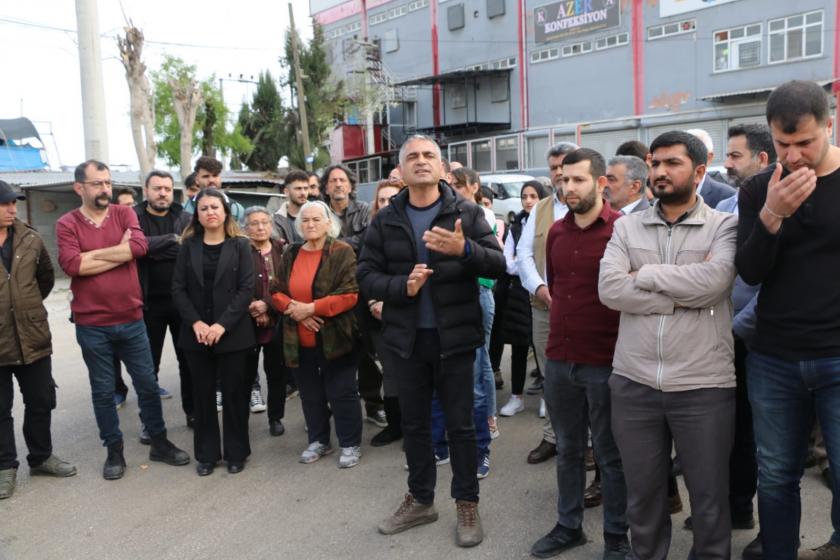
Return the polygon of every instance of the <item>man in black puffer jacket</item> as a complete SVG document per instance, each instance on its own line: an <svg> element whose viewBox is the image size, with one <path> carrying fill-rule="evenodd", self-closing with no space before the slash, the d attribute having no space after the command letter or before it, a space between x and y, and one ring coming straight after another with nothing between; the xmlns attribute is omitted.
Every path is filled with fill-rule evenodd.
<svg viewBox="0 0 840 560"><path fill-rule="evenodd" d="M400 168L408 187L395 196L389 206L379 212L367 230L357 270L361 291L374 299L383 301L383 337L397 381L409 474L409 492L397 512L380 523L379 532L391 534L438 519L433 503L436 471L431 439L431 401L435 390L445 411L453 474L452 491L458 513L457 542L461 547L479 545L484 536L477 510L478 494L476 441L472 415L474 350L484 342L477 278L498 278L505 270L504 256L479 207L457 195L442 179L440 147L429 137L413 136L404 143L400 152Z"/></svg>

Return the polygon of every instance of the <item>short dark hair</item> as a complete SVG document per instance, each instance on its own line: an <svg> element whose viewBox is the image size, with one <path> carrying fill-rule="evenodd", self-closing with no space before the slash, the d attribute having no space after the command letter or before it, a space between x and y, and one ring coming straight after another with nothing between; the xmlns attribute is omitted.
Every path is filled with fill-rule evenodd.
<svg viewBox="0 0 840 560"><path fill-rule="evenodd" d="M450 162L447 158L443 157L442 156L441 161L442 167L444 172L447 173L451 173L451 166Z"/></svg>
<svg viewBox="0 0 840 560"><path fill-rule="evenodd" d="M192 172L184 179L183 183L185 188L190 188L196 185L196 173Z"/></svg>
<svg viewBox="0 0 840 560"><path fill-rule="evenodd" d="M174 184L174 178L169 172L161 170L153 170L146 176L144 184L144 188L148 188L150 180L154 177L169 179Z"/></svg>
<svg viewBox="0 0 840 560"><path fill-rule="evenodd" d="M693 135L681 130L672 130L659 135L650 145L650 152L653 153L658 149L664 147L669 147L677 145L683 145L687 153L695 168L700 165L704 165L707 163L708 151L705 145L700 139Z"/></svg>
<svg viewBox="0 0 840 560"><path fill-rule="evenodd" d="M103 171L107 170L110 171L108 165L98 160L92 159L88 159L77 166L74 171L74 178L75 182L82 183L87 179L86 171L89 166L94 166L97 171Z"/></svg>
<svg viewBox="0 0 840 560"><path fill-rule="evenodd" d="M125 187L119 189L113 196L114 200L118 200L120 196L125 195L130 195L134 199L136 199L136 191L131 188Z"/></svg>
<svg viewBox="0 0 840 560"><path fill-rule="evenodd" d="M222 162L215 158L210 156L201 156L196 161L194 167L194 172L197 173L202 169L208 171L213 175L217 175L221 174L223 167Z"/></svg>
<svg viewBox="0 0 840 560"><path fill-rule="evenodd" d="M319 183L320 182L320 178L318 174L316 172L312 171L308 171L307 173L309 178L314 177L318 179L319 179Z"/></svg>
<svg viewBox="0 0 840 560"><path fill-rule="evenodd" d="M479 195L480 193L481 198L487 198L492 201L495 199L494 195L492 191L489 187L482 185L479 190Z"/></svg>
<svg viewBox="0 0 840 560"><path fill-rule="evenodd" d="M462 182L466 185L475 184L480 183L480 178L479 173L474 170L470 168L465 167L461 167L451 171L453 176L457 181Z"/></svg>
<svg viewBox="0 0 840 560"><path fill-rule="evenodd" d="M768 157L768 163L774 163L777 158L771 132L768 126L759 124L743 124L731 126L728 130L728 138L740 136L745 136L748 149L752 152L753 156L757 156L762 151L767 153Z"/></svg>
<svg viewBox="0 0 840 560"><path fill-rule="evenodd" d="M604 159L599 152L588 148L579 148L566 155L563 161L564 168L568 165L588 161L590 162L590 174L596 182L598 177L606 175L606 164Z"/></svg>
<svg viewBox="0 0 840 560"><path fill-rule="evenodd" d="M307 183L309 179L310 175L308 172L302 170L296 169L292 169L286 176L284 180L284 188L293 182L297 182L301 181Z"/></svg>
<svg viewBox="0 0 840 560"><path fill-rule="evenodd" d="M351 185L351 191L355 191L357 180L355 175L346 165L338 163L330 166L326 168L319 180L322 191L325 191L327 182L332 171L337 170L337 169L343 171L346 175Z"/></svg>
<svg viewBox="0 0 840 560"><path fill-rule="evenodd" d="M615 156L634 156L642 160L645 161L650 152L649 148L643 142L636 140L628 140L621 144L616 151Z"/></svg>
<svg viewBox="0 0 840 560"><path fill-rule="evenodd" d="M809 115L814 117L818 124L824 124L829 117L829 106L826 94L822 87L812 81L794 80L785 83L776 88L769 96L766 107L766 117L768 125L777 124L785 134L791 134L795 132L801 118Z"/></svg>

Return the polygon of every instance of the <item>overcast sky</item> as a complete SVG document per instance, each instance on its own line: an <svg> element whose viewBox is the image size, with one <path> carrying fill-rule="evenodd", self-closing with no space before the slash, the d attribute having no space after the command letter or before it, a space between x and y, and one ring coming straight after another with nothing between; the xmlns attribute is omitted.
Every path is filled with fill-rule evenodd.
<svg viewBox="0 0 840 560"><path fill-rule="evenodd" d="M130 131L128 90L115 39L125 25L124 12L146 36L144 59L149 71L159 68L164 53L177 56L198 67L199 78L213 74L223 79L225 102L235 114L244 98L250 99L255 86L226 80L230 76L255 80L260 71L267 69L276 77L282 72L277 58L282 56L285 31L288 27L288 2L284 0L98 0L98 8L109 145L110 163L137 169L138 165ZM0 66L3 76L0 88L0 119L24 116L35 122L46 145L51 167L74 166L85 158L76 27L75 1L71 0L42 0L29 2L0 2L0 49L3 53ZM311 36L308 0L292 0L296 24L306 42Z"/></svg>

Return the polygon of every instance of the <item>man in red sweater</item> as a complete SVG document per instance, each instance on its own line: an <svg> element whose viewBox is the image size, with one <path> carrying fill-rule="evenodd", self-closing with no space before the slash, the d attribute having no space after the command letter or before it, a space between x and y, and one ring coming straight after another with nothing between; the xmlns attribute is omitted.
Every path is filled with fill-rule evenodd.
<svg viewBox="0 0 840 560"><path fill-rule="evenodd" d="M558 521L552 530L533 545L531 552L535 557L550 557L587 542L582 527L584 504L585 469L584 456L588 432L591 427L594 454L600 468L604 516L605 560L623 560L630 549L627 537L626 504L626 488L620 455L612 434L609 381L619 324L619 313L609 309L600 302L598 292L599 264L613 231L613 224L622 215L601 197L607 183L604 158L594 150L582 148L569 153L563 160L563 191L570 211L549 229L546 246L546 278L551 300L544 386L544 397L557 441Z"/></svg>
<svg viewBox="0 0 840 560"><path fill-rule="evenodd" d="M124 362L137 392L141 419L151 437L150 460L185 466L190 460L189 455L175 446L167 438L151 352L142 312L143 303L135 259L147 254L148 246L133 208L110 204L112 188L110 171L106 164L89 159L75 168L74 190L82 200L81 207L64 215L55 223L60 266L71 279L72 302L71 307L78 341L89 372L94 410L101 438L109 450L102 474L108 480L122 478L126 466L123 451L123 438L114 401L115 378L113 365L115 356Z"/></svg>

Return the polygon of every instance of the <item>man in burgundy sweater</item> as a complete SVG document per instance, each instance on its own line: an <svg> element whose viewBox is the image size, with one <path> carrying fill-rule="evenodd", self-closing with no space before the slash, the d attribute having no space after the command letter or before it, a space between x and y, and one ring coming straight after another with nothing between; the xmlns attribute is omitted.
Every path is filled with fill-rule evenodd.
<svg viewBox="0 0 840 560"><path fill-rule="evenodd" d="M550 557L587 542L582 527L584 504L585 469L584 456L590 426L595 457L600 469L604 511L604 560L623 560L630 549L627 537L626 504L626 488L620 455L611 431L610 391L607 383L610 376L619 323L619 313L609 309L600 302L598 292L599 266L615 222L622 215L601 197L607 183L604 158L594 150L582 148L567 154L563 162L563 190L569 210L565 217L555 222L549 231L546 246L546 278L551 298L544 387L544 398L556 436L558 492L558 522L552 530L533 545L531 552L535 557Z"/></svg>
<svg viewBox="0 0 840 560"><path fill-rule="evenodd" d="M115 355L125 364L138 396L141 420L151 436L150 460L164 462L171 465L189 464L189 455L175 446L166 438L166 431L150 347L142 312L143 303L135 259L144 255L149 248L133 208L110 204L112 183L109 168L103 163L89 159L75 168L74 190L82 200L80 208L63 215L56 224L60 266L71 279L72 302L71 309L76 327L76 335L89 371L94 411L101 438L109 450L103 470L103 477L109 480L122 478L126 466L123 451L123 438L114 401L115 376L113 365Z"/></svg>

